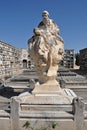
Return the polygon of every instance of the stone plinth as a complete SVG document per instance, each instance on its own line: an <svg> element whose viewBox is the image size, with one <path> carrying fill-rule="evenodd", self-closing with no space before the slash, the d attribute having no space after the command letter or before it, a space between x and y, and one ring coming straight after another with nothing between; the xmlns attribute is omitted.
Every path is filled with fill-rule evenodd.
<svg viewBox="0 0 87 130"><path fill-rule="evenodd" d="M61 89L59 83L55 80L51 80L47 81L47 82L43 84L39 84L39 81L36 85L35 83L35 87L33 91L32 90L32 94L57 94L61 92L58 92L62 90Z"/></svg>
<svg viewBox="0 0 87 130"><path fill-rule="evenodd" d="M33 92L33 94L31 94L27 92L26 92L22 94L18 97L22 102L26 102L30 104L52 104L50 105L59 104L72 104L73 98L77 97L76 96L74 92L72 90L68 89L62 89L61 91L61 88L58 92L57 89L56 90L56 91L54 90L53 92L49 90L49 86L48 88L48 91L44 91L44 94L43 92L42 94L43 91L38 91L39 89L38 90ZM56 88L57 88L57 87L58 86L54 87L56 86L53 87Z"/></svg>

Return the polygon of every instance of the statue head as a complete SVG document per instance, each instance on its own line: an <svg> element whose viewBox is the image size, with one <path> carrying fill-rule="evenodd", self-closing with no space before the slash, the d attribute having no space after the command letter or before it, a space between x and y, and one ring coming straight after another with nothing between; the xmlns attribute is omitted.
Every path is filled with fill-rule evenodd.
<svg viewBox="0 0 87 130"><path fill-rule="evenodd" d="M49 12L47 11L43 11L42 14L43 19L43 23L46 25L49 24Z"/></svg>
<svg viewBox="0 0 87 130"><path fill-rule="evenodd" d="M47 11L43 11L42 13L42 17L45 18L49 17L49 12Z"/></svg>

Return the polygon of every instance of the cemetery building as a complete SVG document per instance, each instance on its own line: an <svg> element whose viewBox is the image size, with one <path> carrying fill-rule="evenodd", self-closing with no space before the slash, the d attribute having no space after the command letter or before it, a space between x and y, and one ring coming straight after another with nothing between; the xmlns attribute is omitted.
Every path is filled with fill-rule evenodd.
<svg viewBox="0 0 87 130"><path fill-rule="evenodd" d="M72 49L66 49L64 52L63 65L64 67L69 68L74 68L75 64L75 59L74 50Z"/></svg>
<svg viewBox="0 0 87 130"><path fill-rule="evenodd" d="M87 48L83 48L85 49L81 49L80 52L80 69L83 70L87 70Z"/></svg>
<svg viewBox="0 0 87 130"><path fill-rule="evenodd" d="M31 63L30 58L30 56L28 52L28 49L23 48L19 50L21 50L21 58L20 56L21 62L21 67L25 69L30 67Z"/></svg>
<svg viewBox="0 0 87 130"><path fill-rule="evenodd" d="M9 44L2 41L0 41L0 77L1 77L5 76L3 77L11 76L15 73L19 72L21 67L20 64L21 66L21 62L20 58L21 54L21 50Z"/></svg>

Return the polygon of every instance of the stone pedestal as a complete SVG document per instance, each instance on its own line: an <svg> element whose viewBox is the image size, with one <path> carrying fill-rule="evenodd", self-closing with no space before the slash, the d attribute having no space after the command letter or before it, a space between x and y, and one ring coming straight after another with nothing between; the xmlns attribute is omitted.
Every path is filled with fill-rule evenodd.
<svg viewBox="0 0 87 130"><path fill-rule="evenodd" d="M74 92L72 90L68 89L61 89L59 83L55 80L49 80L49 81L43 84L38 84L40 83L35 84L35 87L33 91L31 92L33 93L30 93L26 92L20 95L19 97L22 101L23 102L28 102L30 104L71 104L73 100L73 98L77 97L76 96Z"/></svg>
<svg viewBox="0 0 87 130"><path fill-rule="evenodd" d="M36 88L31 92L33 93L26 92L22 94L20 94L18 98L23 102L26 102L30 104L40 104L38 105L43 104L43 105L46 104L52 104L50 105L59 104L72 104L73 99L77 96L76 95L72 90L68 89L63 89L59 88L58 90L58 86L54 85L56 86L49 85L51 86L40 85L36 85Z"/></svg>
<svg viewBox="0 0 87 130"><path fill-rule="evenodd" d="M32 94L57 94L61 92L58 92L62 90L61 89L59 83L55 80L51 80L47 81L47 82L43 84L39 84L39 81L36 85L35 83L35 87L33 91L32 90Z"/></svg>

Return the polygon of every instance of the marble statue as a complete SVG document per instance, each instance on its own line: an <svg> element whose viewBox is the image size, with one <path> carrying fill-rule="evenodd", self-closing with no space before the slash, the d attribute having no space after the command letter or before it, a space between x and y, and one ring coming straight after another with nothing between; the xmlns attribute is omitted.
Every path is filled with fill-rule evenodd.
<svg viewBox="0 0 87 130"><path fill-rule="evenodd" d="M50 81L56 80L57 71L58 69L58 65L61 61L63 57L64 49L64 43L62 37L60 35L60 30L59 28L53 20L49 18L49 12L47 11L43 11L42 14L42 18L43 18L41 22L39 23L38 27L34 29L34 35L28 40L29 50L31 58L34 62L35 66L37 67L37 71L39 79L39 83L42 84L46 84Z"/></svg>
<svg viewBox="0 0 87 130"><path fill-rule="evenodd" d="M77 96L76 95L72 90L64 88L61 88L59 82L58 83L56 79L58 68L58 66L61 61L63 57L64 49L64 43L62 37L61 37L59 32L59 28L52 19L49 18L49 14L47 11L43 11L42 15L43 19L39 24L37 28L34 29L34 35L28 40L29 50L30 55L34 63L37 68L38 78L39 76L39 82L33 84L33 79L29 85L29 86L34 88L33 89L31 92L30 89L26 91L26 90L17 97L14 101L16 100L19 102L28 104L25 106L24 104L24 109L29 111L29 112L33 111L33 114L30 116L34 119L37 120L37 115L39 115L41 120L42 119L48 119L46 118L49 113L53 114L51 110L55 109L54 105L72 104L73 103L73 99ZM57 117L56 114L56 108L55 111L55 112L52 118L53 119ZM46 120L44 121L48 122ZM17 105L19 108L18 104ZM49 107L47 106L50 105ZM32 106L33 104L33 108Z"/></svg>

